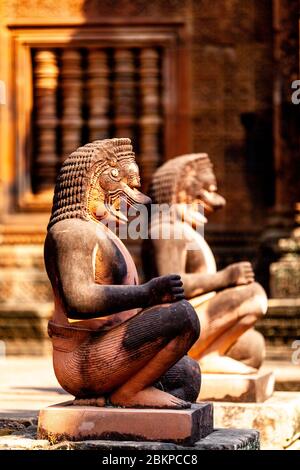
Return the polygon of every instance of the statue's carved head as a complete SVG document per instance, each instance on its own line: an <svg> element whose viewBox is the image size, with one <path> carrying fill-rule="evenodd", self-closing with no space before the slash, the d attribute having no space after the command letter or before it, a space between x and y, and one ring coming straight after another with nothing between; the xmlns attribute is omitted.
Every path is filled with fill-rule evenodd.
<svg viewBox="0 0 300 470"><path fill-rule="evenodd" d="M158 204L163 204L194 205L196 210L199 205L203 206L204 214L208 215L218 209L222 208L225 204L225 200L217 191L217 183L212 164L207 154L203 153L199 153L180 156L170 160L157 169L153 176L151 185L150 194L153 203ZM203 218L203 223L207 220Z"/></svg>
<svg viewBox="0 0 300 470"><path fill-rule="evenodd" d="M139 169L136 163L130 139L123 138L95 141L79 148L70 155L64 162L57 179L54 194L52 212L48 228L58 221L70 218L75 218L101 220L111 218L119 222L127 222L126 215L121 211L121 207L134 206L140 204L148 204L152 201L137 189L140 185Z"/></svg>

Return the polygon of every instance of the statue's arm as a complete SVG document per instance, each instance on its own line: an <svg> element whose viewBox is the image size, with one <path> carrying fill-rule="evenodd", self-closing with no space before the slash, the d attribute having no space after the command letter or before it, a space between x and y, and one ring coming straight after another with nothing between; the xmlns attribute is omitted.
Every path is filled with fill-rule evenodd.
<svg viewBox="0 0 300 470"><path fill-rule="evenodd" d="M185 291L186 298L190 298L210 292L219 290L224 289L227 285L223 271L217 271L219 272L208 274L210 273L186 273L181 275Z"/></svg>
<svg viewBox="0 0 300 470"><path fill-rule="evenodd" d="M95 245L93 237L88 234L70 238L66 234L54 243L55 247L50 254L56 258L55 262L60 286L60 292L68 317L74 319L90 319L108 315L136 308L144 308L167 302L173 302L184 298L182 286L179 276L168 276L155 278L142 285L100 285L95 282L93 252Z"/></svg>
<svg viewBox="0 0 300 470"><path fill-rule="evenodd" d="M170 239L166 240L162 239L152 241L155 246L155 257L158 275L162 276L172 272L178 273L181 277L183 284L186 298L190 298L227 287L228 282L226 273L224 270L209 274L205 273L186 273L186 265L187 251L186 247L188 242L184 238L180 239Z"/></svg>
<svg viewBox="0 0 300 470"><path fill-rule="evenodd" d="M74 243L70 241L69 247L66 239L60 242L56 250L57 264L61 288L60 296L61 295L69 318L78 319L84 319L100 317L135 308L144 307L147 303L147 290L145 285L128 286L126 285L102 285L96 284L94 276L93 259L93 250L88 243L80 243L80 239Z"/></svg>
<svg viewBox="0 0 300 470"><path fill-rule="evenodd" d="M239 285L245 285L254 282L254 274L249 262L242 262L240 263L235 263L215 273L180 273L184 288L186 297L190 298L213 291L217 291Z"/></svg>

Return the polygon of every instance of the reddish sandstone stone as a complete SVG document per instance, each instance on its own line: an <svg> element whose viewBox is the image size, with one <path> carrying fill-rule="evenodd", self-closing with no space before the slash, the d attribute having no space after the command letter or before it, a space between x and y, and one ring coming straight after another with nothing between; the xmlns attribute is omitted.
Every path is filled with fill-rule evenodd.
<svg viewBox="0 0 300 470"><path fill-rule="evenodd" d="M213 430L213 411L212 404L204 403L193 405L191 409L180 410L162 409L131 409L108 407L87 407L71 405L71 401L51 406L40 411L38 426L38 437L53 441L71 440L76 441L97 439L112 440L131 440L172 442L189 445L210 434Z"/></svg>

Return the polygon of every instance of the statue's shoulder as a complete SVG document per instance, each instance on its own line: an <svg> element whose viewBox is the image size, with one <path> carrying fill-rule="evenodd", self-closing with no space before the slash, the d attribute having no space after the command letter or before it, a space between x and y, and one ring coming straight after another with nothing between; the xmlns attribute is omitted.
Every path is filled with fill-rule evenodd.
<svg viewBox="0 0 300 470"><path fill-rule="evenodd" d="M82 240L85 244L88 239L95 239L96 235L96 229L95 225L92 221L88 221L77 218L70 218L58 222L49 228L48 232L47 237L57 242L66 242L68 243L74 240L78 241Z"/></svg>
<svg viewBox="0 0 300 470"><path fill-rule="evenodd" d="M163 221L159 223L151 225L149 233L149 238L150 244L154 246L156 250L158 248L164 249L167 245L168 249L174 249L178 250L178 247L184 249L185 245L189 240L187 236L186 236L184 224L179 220L175 223L171 223L167 221Z"/></svg>

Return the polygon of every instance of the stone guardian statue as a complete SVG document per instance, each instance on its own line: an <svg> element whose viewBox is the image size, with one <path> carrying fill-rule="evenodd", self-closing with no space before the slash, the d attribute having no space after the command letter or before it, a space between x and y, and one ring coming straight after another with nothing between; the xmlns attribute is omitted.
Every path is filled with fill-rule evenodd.
<svg viewBox="0 0 300 470"><path fill-rule="evenodd" d="M126 215L120 209L122 200L129 207L151 203L150 199L139 191L140 182L139 173L130 140L125 138L91 142L79 148L66 159L61 168L55 188L52 211L45 243L45 265L53 290L55 306L53 317L49 323L49 332L53 345L53 360L56 377L63 388L75 397L74 404L102 406L106 403L122 407L187 408L197 398L200 388L199 365L186 354L199 337L200 327L198 318L192 305L185 299L180 275L170 274L155 278L144 284L139 284L136 267L124 244L109 227L107 221L114 221L118 226L127 222Z"/></svg>

